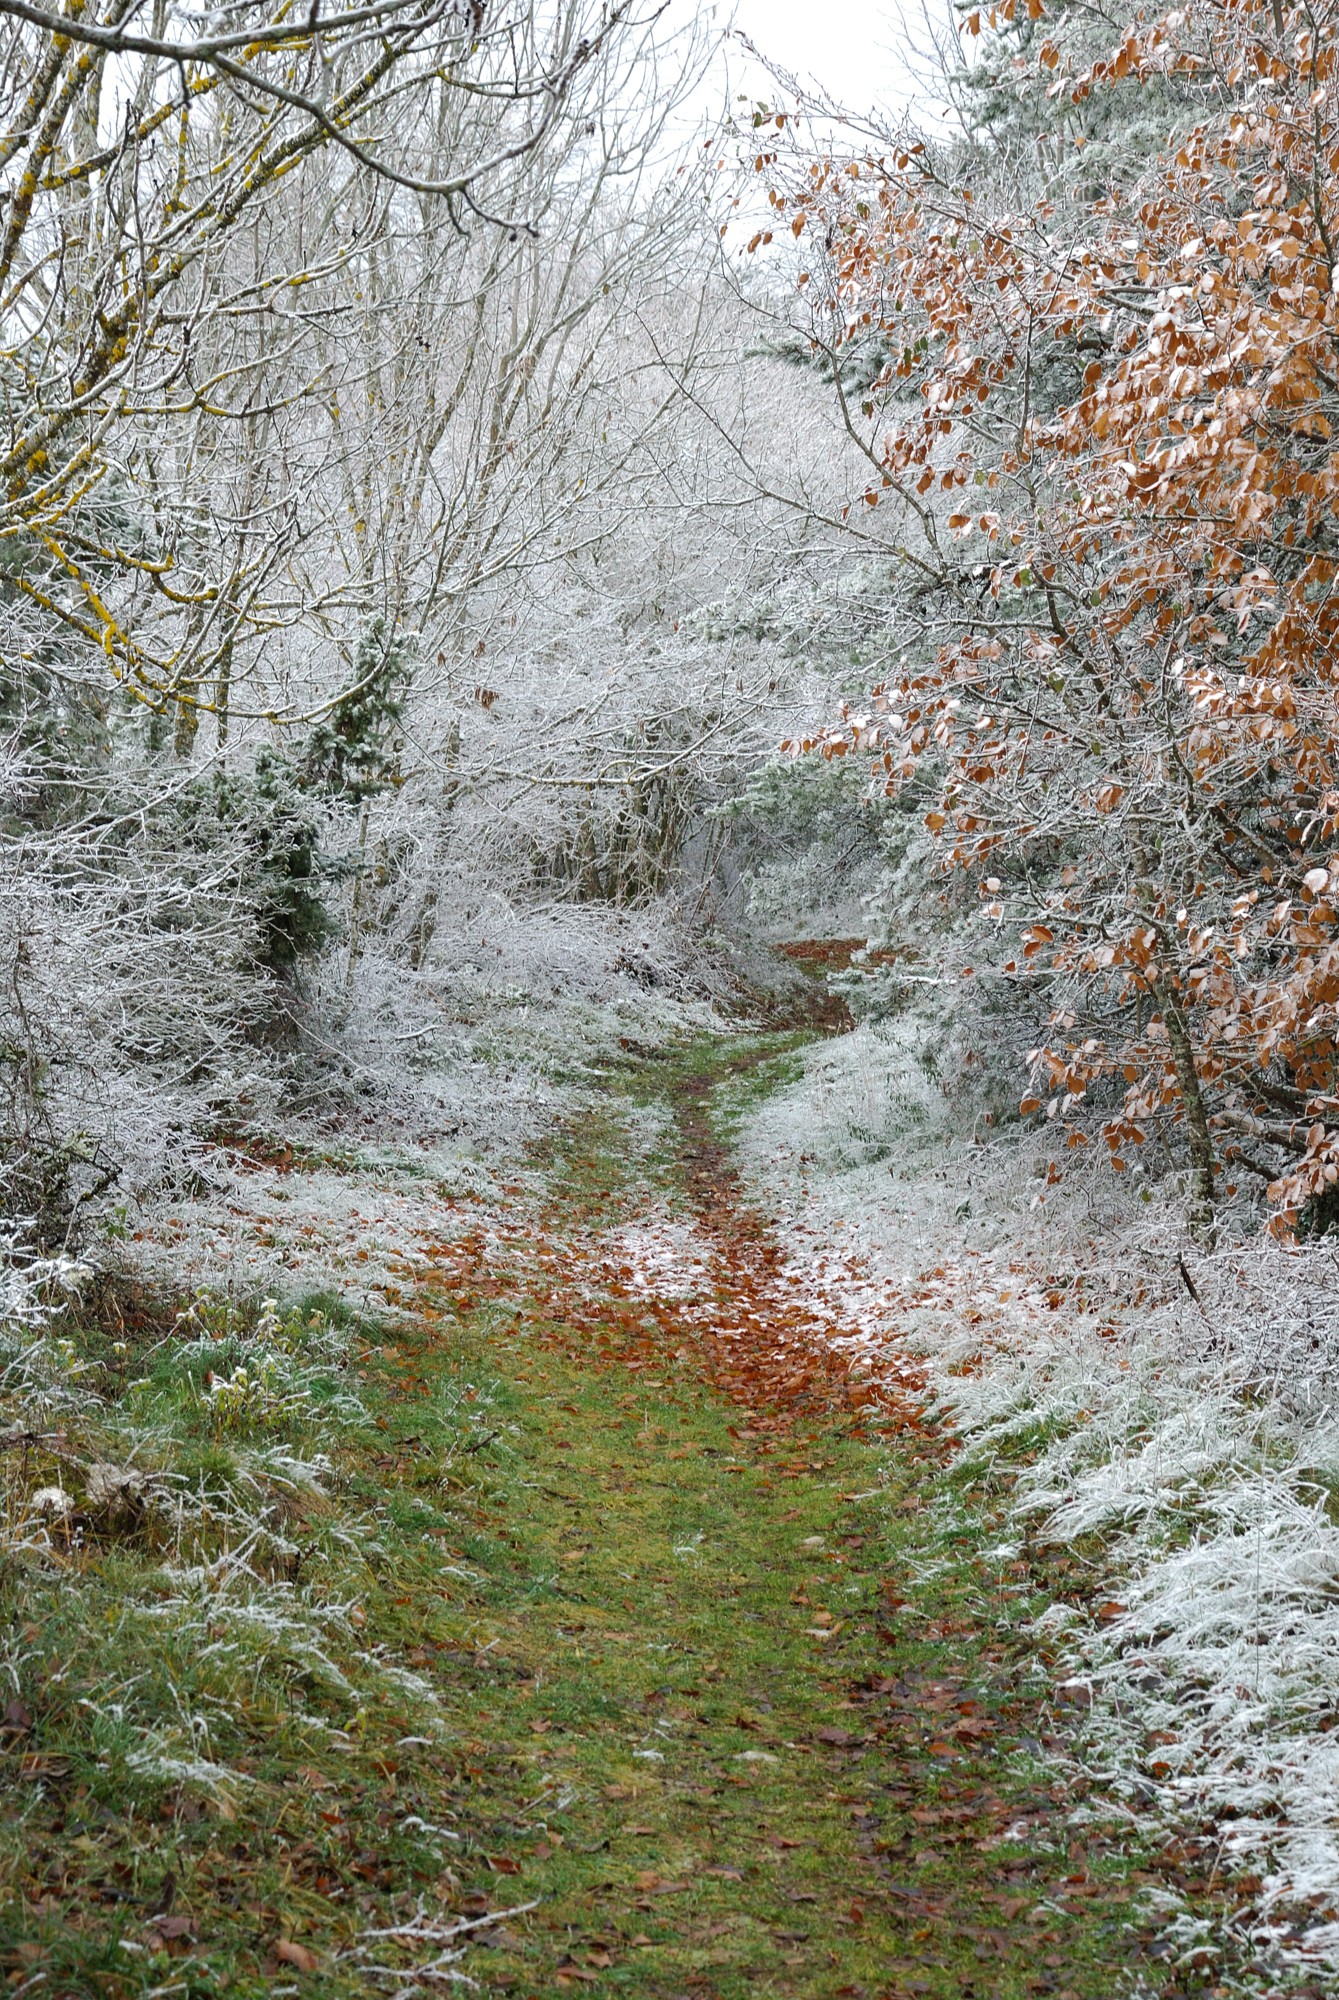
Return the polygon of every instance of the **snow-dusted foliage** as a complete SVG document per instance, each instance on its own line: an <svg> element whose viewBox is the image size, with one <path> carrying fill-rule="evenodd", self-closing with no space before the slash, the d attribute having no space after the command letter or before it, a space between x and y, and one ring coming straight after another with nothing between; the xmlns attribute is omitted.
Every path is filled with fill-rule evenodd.
<svg viewBox="0 0 1339 2000"><path fill-rule="evenodd" d="M516 1023L534 998L596 1007L646 989L686 1004L711 989L682 940L710 920L719 831L709 817L765 743L777 671L768 642L709 631L704 608L782 567L785 552L747 534L728 433L746 402L746 314L718 277L714 226L668 132L708 53L710 26L631 20L568 0L516 32L470 44L465 88L427 67L386 87L407 93L388 156L328 148L330 130L270 87L264 56L232 138L194 106L165 121L172 64L126 49L116 91L101 92L101 57L59 79L81 45L46 52L41 28L10 22L6 76L21 108L14 139L92 163L14 214L14 334L27 358L5 386L11 431L48 437L50 448L14 467L0 600L0 1147L13 1198L47 1245L78 1242L204 1174L211 1145L293 1113L374 1112L436 1144L488 1103L496 1142L523 1143L536 1117L522 1053L508 1051L516 1092L478 1091L446 1022ZM110 196L98 150L138 88L145 117ZM172 362L136 317L106 333L140 273ZM190 240L154 248L125 223L138 198ZM482 163L449 191L409 187L446 158ZM212 384L201 404L159 392L172 366ZM63 303L31 290L49 265ZM527 126L532 72L547 113ZM87 242L104 243L107 263L83 269Z"/></svg>
<svg viewBox="0 0 1339 2000"><path fill-rule="evenodd" d="M724 278L697 171L678 173L666 133L702 62L707 30L641 27L588 48L551 127L498 172L477 227L462 232L449 206L399 201L371 166L335 173L318 152L269 190L266 233L208 245L197 294L303 302L292 315L205 312L192 337L219 371L209 418L107 416L97 475L116 503L69 528L101 549L95 626L85 616L94 581L57 555L0 584L0 1140L13 1199L47 1245L96 1246L170 1213L188 1187L216 1188L218 1147L278 1130L497 1159L522 1147L551 1113L565 1059L617 1044L623 1014L666 1024L737 1006L751 933L774 912L853 904L834 867L864 806L836 795L815 815L789 770L754 785L785 731L826 710L845 611L824 637L827 596L857 597L786 493L759 499L758 468L775 464L819 507L835 499L831 420L816 385L752 351L752 310ZM490 158L501 113L468 93L453 102L440 144ZM208 173L208 143L182 138L186 176ZM156 139L134 169L155 186L165 164Z"/></svg>
<svg viewBox="0 0 1339 2000"><path fill-rule="evenodd" d="M1066 1178L1063 1152L1019 1128L974 1134L933 1068L931 1020L906 1014L815 1049L803 1079L750 1114L743 1141L754 1179L787 1217L790 1256L812 1285L842 1290L873 1357L912 1350L924 1357L941 1411L971 1463L1010 1489L1019 1532L1069 1547L1090 1566L1095 1591L1087 1611L1057 1603L1036 1634L1054 1656L1059 1701L1092 1690L1088 1755L1136 1810L1203 1831L1221 1862L1260 1873L1260 1941L1286 1934L1290 1951L1339 1963L1339 1934L1329 1913L1339 1892L1339 1768L1332 1734L1339 1637L1339 1309L1335 1255L1324 1239L1296 1246L1257 1232L1204 1252L1185 1236L1174 1202L1137 1184L1118 1197L1083 1166Z"/></svg>
<svg viewBox="0 0 1339 2000"><path fill-rule="evenodd" d="M8 1202L28 1217L49 1246L80 1238L86 1213L135 1198L190 1162L190 1135L207 1116L210 1096L246 1092L248 1075L260 1066L246 1042L263 1006L251 976L257 923L245 890L238 832L213 816L207 845L153 824L144 808L129 804L123 817L98 827L33 833L11 845L0 843L0 1140Z"/></svg>

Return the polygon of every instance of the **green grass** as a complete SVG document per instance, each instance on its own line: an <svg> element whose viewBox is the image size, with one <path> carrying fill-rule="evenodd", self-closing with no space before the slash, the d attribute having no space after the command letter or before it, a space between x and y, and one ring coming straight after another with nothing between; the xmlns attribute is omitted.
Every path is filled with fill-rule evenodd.
<svg viewBox="0 0 1339 2000"><path fill-rule="evenodd" d="M929 1440L870 1438L847 1416L781 1433L705 1388L679 1328L646 1328L635 1371L612 1356L605 1326L628 1332L627 1305L543 1294L503 1258L466 1285L448 1266L418 1296L419 1316L389 1333L311 1300L268 1327L209 1306L189 1342L142 1317L116 1351L104 1330L79 1336L87 1396L23 1449L22 1486L61 1481L81 1500L75 1527L48 1557L10 1555L0 1578L14 1704L0 1761L0 1946L14 1992L81 1995L429 1992L412 1971L463 1947L460 1969L489 1991L544 1996L590 1987L642 1997L1079 1995L1108 2000L1140 1969L1150 1992L1200 1992L1204 1982L1159 1960L1136 1904L1142 1885L1183 1882L1180 1857L1070 1827L1077 1787L1046 1761L1046 1676L1023 1632L1049 1580L982 1554L999 1528ZM680 1173L677 1139L633 1161L619 1104L664 1096L699 1113L707 1086L730 1078L730 1104L787 1072L794 1037L692 1044L612 1078L607 1104L551 1149L552 1230L617 1216ZM83 1504L95 1451L155 1473L160 1497L115 1518ZM261 1361L276 1356L265 1397L222 1418L206 1380ZM409 1935L421 1913L454 1938Z"/></svg>

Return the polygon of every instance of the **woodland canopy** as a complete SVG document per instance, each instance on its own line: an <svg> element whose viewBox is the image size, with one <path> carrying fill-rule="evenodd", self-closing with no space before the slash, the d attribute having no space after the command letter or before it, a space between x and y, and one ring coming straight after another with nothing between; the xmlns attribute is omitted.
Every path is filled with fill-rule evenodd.
<svg viewBox="0 0 1339 2000"><path fill-rule="evenodd" d="M463 967L594 919L611 938L640 911L656 979L708 981L711 954L856 928L877 948L853 987L869 1009L937 1005L946 1070L969 1056L972 1117L1053 1119L1069 1154L1099 1148L1111 1173L1183 1176L1190 1223L1207 1240L1225 1203L1287 1231L1326 1227L1339 1180L1334 705L1334 25L1324 10L1216 0L1111 32L1081 6L972 9L943 68L956 128L874 131L789 87L701 139L716 45L703 17L570 0L515 9L391 0L323 15L4 4L4 564L0 584L3 1205L43 1242L63 1242L184 1171L211 1129L328 1092L396 1092L395 1067L351 1054L349 1023L385 1012L407 1060Z"/></svg>

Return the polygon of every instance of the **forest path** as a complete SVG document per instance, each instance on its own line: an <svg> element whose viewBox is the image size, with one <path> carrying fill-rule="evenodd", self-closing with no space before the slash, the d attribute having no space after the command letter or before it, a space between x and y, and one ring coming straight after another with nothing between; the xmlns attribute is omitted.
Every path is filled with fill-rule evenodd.
<svg viewBox="0 0 1339 2000"><path fill-rule="evenodd" d="M704 2000L741 1996L1110 1996L1132 1989L1169 1994L1204 1988L1155 1957L1131 1900L1176 1861L1072 1834L1075 1789L1042 1765L1045 1676L1020 1628L1039 1605L1037 1578L984 1552L992 1524L970 1514L916 1412L914 1372L879 1397L824 1347L811 1311L796 1297L763 1221L749 1210L710 1108L716 1084L759 1085L786 1060L786 1038L701 1042L668 1057L635 1057L611 1080L609 1106L552 1145L546 1211L444 1243L421 1289L422 1345L401 1342L399 1363L430 1397L443 1370L476 1402L483 1446L460 1463L450 1504L457 1525L449 1592L433 1604L422 1653L445 1677L461 1736L452 1792L452 1906L474 1928L464 1969L487 1990L539 1996L582 1988ZM392 1428L417 1429L413 1399L387 1406Z"/></svg>

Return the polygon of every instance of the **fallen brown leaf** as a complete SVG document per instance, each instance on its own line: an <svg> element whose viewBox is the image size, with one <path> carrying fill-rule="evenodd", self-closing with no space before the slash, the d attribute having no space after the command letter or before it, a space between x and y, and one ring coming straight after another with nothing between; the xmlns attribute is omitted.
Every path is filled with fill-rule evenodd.
<svg viewBox="0 0 1339 2000"><path fill-rule="evenodd" d="M19 1766L19 1776L28 1781L55 1780L66 1777L71 1769L71 1760L67 1757L52 1753L32 1752L22 1755Z"/></svg>
<svg viewBox="0 0 1339 2000"><path fill-rule="evenodd" d="M319 1967L320 1961L316 1954L307 1947L295 1941L282 1939L274 1945L274 1955L280 1961L304 1972L315 1972Z"/></svg>

